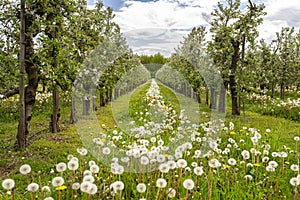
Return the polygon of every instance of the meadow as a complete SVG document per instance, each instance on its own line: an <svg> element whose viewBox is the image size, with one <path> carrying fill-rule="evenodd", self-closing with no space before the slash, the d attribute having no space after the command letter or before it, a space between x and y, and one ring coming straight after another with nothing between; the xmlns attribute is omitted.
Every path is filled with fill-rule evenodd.
<svg viewBox="0 0 300 200"><path fill-rule="evenodd" d="M297 117L300 108L295 104L292 117L279 111L263 112L255 108L254 98L248 98L246 104L247 111L238 117L225 116L225 118L216 120L207 105L192 103L194 100L175 93L169 88L154 80L135 89L132 93L123 96L113 102L113 106L109 105L95 112L96 120L81 120L75 125L68 124L70 102L64 102L61 121L63 131L53 134L48 131L48 121L49 115L47 97L43 97L35 109L39 111L32 123L32 132L37 133L30 137L30 146L23 152L14 151L14 144L18 120L11 110L3 113L0 129L1 144L0 157L0 181L2 185L0 192L0 200L19 199L73 199L158 199L291 199L295 200L300 198L299 187L300 183L299 166L300 124ZM14 99L1 104L1 109L9 108L13 109ZM287 109L274 103L260 101L262 107L276 105L276 109ZM128 107L124 106L128 101ZM198 106L198 110L192 106Z"/></svg>

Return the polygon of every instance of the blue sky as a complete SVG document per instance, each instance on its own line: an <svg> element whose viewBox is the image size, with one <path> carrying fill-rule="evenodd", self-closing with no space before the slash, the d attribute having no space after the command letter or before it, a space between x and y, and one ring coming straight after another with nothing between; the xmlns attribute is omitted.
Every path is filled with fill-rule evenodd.
<svg viewBox="0 0 300 200"><path fill-rule="evenodd" d="M193 27L204 25L209 27L210 14L219 0L103 0L104 5L112 7L116 16L114 21L119 24L122 32L126 38L129 45L137 54L151 54L160 52L168 57L179 44L183 37L187 35ZM259 27L260 37L270 41L275 38L275 33L281 30L281 27L293 26L298 30L300 26L300 0L251 0L258 4L264 3L266 6L267 16L264 17L264 24ZM89 5L94 4L97 0L88 0ZM242 5L247 5L248 0L241 0Z"/></svg>

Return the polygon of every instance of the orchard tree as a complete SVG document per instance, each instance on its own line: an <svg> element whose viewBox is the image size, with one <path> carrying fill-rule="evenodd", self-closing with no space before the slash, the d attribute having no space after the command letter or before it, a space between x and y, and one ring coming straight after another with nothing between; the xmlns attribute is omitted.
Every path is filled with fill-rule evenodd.
<svg viewBox="0 0 300 200"><path fill-rule="evenodd" d="M232 108L232 115L240 115L239 94L242 80L239 79L239 74L247 68L246 48L255 42L255 39L258 35L257 26L262 23L262 17L265 13L263 12L264 6L255 4L250 0L248 0L248 5L246 9L242 11L240 8L241 4L240 0L226 0L224 4L219 2L216 9L212 12L211 31L213 34L212 40L209 45L210 52L215 64L219 68L226 87L229 86L231 96ZM219 97L224 97L225 93Z"/></svg>

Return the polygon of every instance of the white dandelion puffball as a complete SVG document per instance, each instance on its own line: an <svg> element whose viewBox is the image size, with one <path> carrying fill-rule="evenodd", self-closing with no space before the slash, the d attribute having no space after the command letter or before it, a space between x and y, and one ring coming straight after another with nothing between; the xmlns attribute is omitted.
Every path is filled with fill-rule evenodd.
<svg viewBox="0 0 300 200"><path fill-rule="evenodd" d="M293 164L290 166L291 170L296 172L299 171L299 166L295 164Z"/></svg>
<svg viewBox="0 0 300 200"><path fill-rule="evenodd" d="M183 159L179 159L177 162L177 167L180 168L185 168L187 165L187 161Z"/></svg>
<svg viewBox="0 0 300 200"><path fill-rule="evenodd" d="M55 200L51 197L47 197L43 200Z"/></svg>
<svg viewBox="0 0 300 200"><path fill-rule="evenodd" d="M194 173L198 176L200 176L204 173L203 168L204 167L197 166L199 167L195 167L193 171L194 171Z"/></svg>
<svg viewBox="0 0 300 200"><path fill-rule="evenodd" d="M221 163L216 159L214 158L209 161L209 166L212 168L217 168L221 166Z"/></svg>
<svg viewBox="0 0 300 200"><path fill-rule="evenodd" d="M99 166L95 164L95 165L90 166L90 171L93 173L98 173L100 168L99 167Z"/></svg>
<svg viewBox="0 0 300 200"><path fill-rule="evenodd" d="M68 162L68 166L67 164L69 170L74 171L78 169L79 165L78 161L72 160Z"/></svg>
<svg viewBox="0 0 300 200"><path fill-rule="evenodd" d="M295 136L294 139L296 141L300 141L300 137L299 136Z"/></svg>
<svg viewBox="0 0 300 200"><path fill-rule="evenodd" d="M43 186L41 190L43 192L47 193L51 193L51 190L49 186Z"/></svg>
<svg viewBox="0 0 300 200"><path fill-rule="evenodd" d="M114 192L117 193L118 191L122 191L124 188L124 183L121 181L117 181L113 183L110 185L111 190L112 188Z"/></svg>
<svg viewBox="0 0 300 200"><path fill-rule="evenodd" d="M66 163L62 162L61 162L57 164L56 167L57 172L64 172L65 171L67 167Z"/></svg>
<svg viewBox="0 0 300 200"><path fill-rule="evenodd" d="M64 184L64 179L61 177L56 177L52 179L52 183L53 187L58 187Z"/></svg>
<svg viewBox="0 0 300 200"><path fill-rule="evenodd" d="M250 154L249 151L245 150L243 150L241 154L242 154L243 158L246 160L250 158Z"/></svg>
<svg viewBox="0 0 300 200"><path fill-rule="evenodd" d="M93 195L97 193L98 189L96 185L92 183L89 188L87 192L88 194Z"/></svg>
<svg viewBox="0 0 300 200"><path fill-rule="evenodd" d="M39 187L40 186L36 183L31 183L27 186L27 190L30 192L34 192L38 191Z"/></svg>
<svg viewBox="0 0 300 200"><path fill-rule="evenodd" d="M167 183L165 179L163 178L159 178L158 180L157 178L156 185L158 188L165 188L167 185Z"/></svg>
<svg viewBox="0 0 300 200"><path fill-rule="evenodd" d="M162 173L168 173L169 171L169 167L168 163L164 163L159 165L159 169L161 172Z"/></svg>
<svg viewBox="0 0 300 200"><path fill-rule="evenodd" d="M146 185L143 183L139 183L136 188L138 189L136 190L140 193L144 193L146 190Z"/></svg>
<svg viewBox="0 0 300 200"><path fill-rule="evenodd" d="M299 179L296 177L294 177L290 179L290 184L293 186L298 186L300 183Z"/></svg>
<svg viewBox="0 0 300 200"><path fill-rule="evenodd" d="M80 186L80 190L83 192L88 193L90 189L92 186L91 187L92 183L85 181L83 181Z"/></svg>
<svg viewBox="0 0 300 200"><path fill-rule="evenodd" d="M174 198L176 195L176 190L172 188L169 188L168 191L168 197L170 198Z"/></svg>
<svg viewBox="0 0 300 200"><path fill-rule="evenodd" d="M25 164L21 166L20 169L20 173L24 175L25 175L31 172L31 168L30 165L26 164Z"/></svg>
<svg viewBox="0 0 300 200"><path fill-rule="evenodd" d="M78 148L77 151L81 156L83 156L87 155L88 152L87 149L83 148Z"/></svg>
<svg viewBox="0 0 300 200"><path fill-rule="evenodd" d="M236 165L236 160L234 158L230 158L229 160L228 158L228 164L232 166Z"/></svg>
<svg viewBox="0 0 300 200"><path fill-rule="evenodd" d="M190 179L186 179L183 183L183 187L188 190L192 190L194 187L195 186L194 181Z"/></svg>
<svg viewBox="0 0 300 200"><path fill-rule="evenodd" d="M2 186L5 190L9 190L13 189L15 185L15 181L12 179L6 179L2 181Z"/></svg>
<svg viewBox="0 0 300 200"><path fill-rule="evenodd" d="M83 177L83 182L88 182L93 183L95 180L93 176L91 175L87 175Z"/></svg>
<svg viewBox="0 0 300 200"><path fill-rule="evenodd" d="M111 152L110 148L106 147L102 149L102 153L105 155L109 155Z"/></svg>
<svg viewBox="0 0 300 200"><path fill-rule="evenodd" d="M247 180L251 181L253 178L251 175L246 175L243 177Z"/></svg>
<svg viewBox="0 0 300 200"><path fill-rule="evenodd" d="M80 189L80 183L76 182L72 184L72 189L74 190L76 190Z"/></svg>

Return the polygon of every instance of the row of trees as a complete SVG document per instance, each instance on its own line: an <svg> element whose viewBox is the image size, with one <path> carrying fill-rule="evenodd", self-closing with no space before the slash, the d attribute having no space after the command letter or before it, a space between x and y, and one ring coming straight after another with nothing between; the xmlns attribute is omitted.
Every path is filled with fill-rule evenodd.
<svg viewBox="0 0 300 200"><path fill-rule="evenodd" d="M217 7L212 13L211 25L210 32L213 38L209 41L204 41L207 31L205 27L194 28L191 33L187 36L170 59L167 65L175 69L183 75L186 80L191 84L195 93L200 95L202 88L206 88L206 101L209 90L210 107L216 109L220 112L225 112L225 102L226 91L230 92L232 107L232 115L240 115L240 107L243 96L243 92L254 90L257 88L272 90L272 98L276 88L280 88L280 96L284 99L284 91L286 87L291 87L295 86L299 89L300 75L300 47L300 33L295 33L293 28L282 28L281 32L276 34L277 38L268 45L264 40L257 41L258 33L257 27L263 22L262 17L266 14L264 11L264 5L257 5L248 0L248 6L243 10L241 10L241 0L227 0L222 3L218 3ZM197 100L201 103L201 98Z"/></svg>
<svg viewBox="0 0 300 200"><path fill-rule="evenodd" d="M97 83L100 96L100 106L104 105L108 102L112 92L111 89L121 76L135 66L139 65L139 60L128 47L125 40L122 36L118 25L113 22L114 16L110 8L106 8L99 1L94 9L88 9L86 0L70 0L66 1L44 0L24 0L18 1L0 0L0 16L1 20L0 29L0 56L1 60L0 67L1 72L0 79L1 83L0 90L0 94L5 98L20 93L20 118L16 144L18 148L23 149L27 146L27 140L33 107L35 103L36 93L40 88L44 92L51 92L53 97L53 111L50 124L53 132L59 131L59 127L58 122L60 114L60 91L71 91L76 81L76 76L82 67L91 64L87 59L91 59L94 54L95 48L104 44L110 46L117 46L123 52L100 71L95 73L101 74ZM73 106L71 118L71 123L76 121L76 111L75 106ZM83 98L83 105L90 105ZM84 73L94 73L88 70ZM105 86L105 91L103 88L103 83Z"/></svg>

